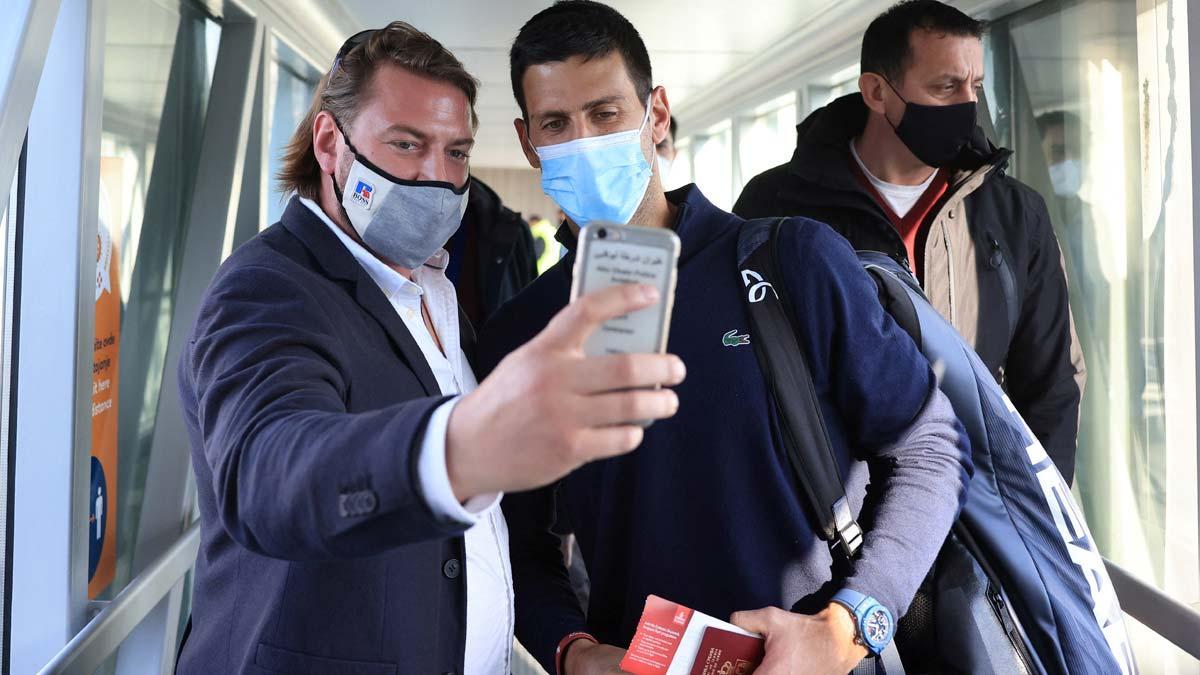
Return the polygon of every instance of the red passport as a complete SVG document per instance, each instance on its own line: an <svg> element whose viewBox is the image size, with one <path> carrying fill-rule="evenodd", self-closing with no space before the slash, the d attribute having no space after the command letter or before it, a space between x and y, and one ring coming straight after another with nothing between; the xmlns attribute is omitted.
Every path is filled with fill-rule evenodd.
<svg viewBox="0 0 1200 675"><path fill-rule="evenodd" d="M708 627L705 631L689 675L748 675L763 661L764 647L762 639L728 631L717 627Z"/></svg>

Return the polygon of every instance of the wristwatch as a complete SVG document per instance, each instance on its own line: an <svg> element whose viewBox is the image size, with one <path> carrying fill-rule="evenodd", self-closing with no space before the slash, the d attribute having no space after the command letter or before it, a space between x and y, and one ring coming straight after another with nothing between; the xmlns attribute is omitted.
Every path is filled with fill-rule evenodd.
<svg viewBox="0 0 1200 675"><path fill-rule="evenodd" d="M873 598L853 590L844 588L833 595L832 601L844 606L854 617L856 626L855 642L865 647L874 655L878 656L886 647L894 636L895 624L892 614L888 609Z"/></svg>

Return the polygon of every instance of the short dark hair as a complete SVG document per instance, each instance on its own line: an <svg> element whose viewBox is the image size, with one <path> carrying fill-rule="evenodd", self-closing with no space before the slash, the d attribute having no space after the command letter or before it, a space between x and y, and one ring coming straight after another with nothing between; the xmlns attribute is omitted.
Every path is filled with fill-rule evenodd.
<svg viewBox="0 0 1200 675"><path fill-rule="evenodd" d="M863 37L860 62L862 72L882 75L894 84L899 84L913 60L910 38L912 33L919 29L952 36L981 38L986 28L985 22L972 18L959 10L936 0L905 0L894 5L874 19L868 27Z"/></svg>
<svg viewBox="0 0 1200 675"><path fill-rule="evenodd" d="M615 51L621 55L636 92L643 102L648 98L652 89L651 65L647 50L639 33L627 19L613 8L592 0L560 0L552 6L536 14L522 26L510 49L510 74L514 95L524 117L528 117L523 88L523 76L530 66L564 61L574 56L582 56L586 60L604 57Z"/></svg>
<svg viewBox="0 0 1200 675"><path fill-rule="evenodd" d="M1044 135L1052 128L1057 127L1061 127L1065 130L1069 129L1077 133L1082 129L1082 122L1079 116L1071 112L1064 110L1053 110L1037 116L1035 120L1040 135Z"/></svg>
<svg viewBox="0 0 1200 675"><path fill-rule="evenodd" d="M677 137L677 128L678 126L675 118L672 114L670 117L669 130L670 137L673 143Z"/></svg>

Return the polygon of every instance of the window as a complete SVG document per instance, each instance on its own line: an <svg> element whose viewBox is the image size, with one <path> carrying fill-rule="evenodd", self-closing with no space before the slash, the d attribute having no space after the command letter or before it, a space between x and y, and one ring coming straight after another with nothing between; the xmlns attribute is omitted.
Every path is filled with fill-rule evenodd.
<svg viewBox="0 0 1200 675"><path fill-rule="evenodd" d="M794 93L789 93L756 108L751 115L741 120L737 158L740 165L740 183L737 187L739 192L747 181L766 170L787 162L795 151L797 115L796 97Z"/></svg>
<svg viewBox="0 0 1200 675"><path fill-rule="evenodd" d="M692 139L694 181L707 198L716 206L725 210L731 210L733 202L732 139L731 125L728 120L711 128L705 133Z"/></svg>
<svg viewBox="0 0 1200 675"><path fill-rule="evenodd" d="M859 91L858 82L860 71L860 63L855 63L833 74L823 83L808 85L808 98L809 112L814 111L843 96Z"/></svg>
<svg viewBox="0 0 1200 675"><path fill-rule="evenodd" d="M10 511L13 497L9 493L9 476L13 469L9 461L12 439L10 430L11 392L16 385L12 366L14 325L8 313L14 306L12 299L16 269L13 263L16 253L20 193L21 157L11 185L7 202L0 205L0 584L8 584L13 569L12 552L9 548ZM9 630L0 634L0 657L6 665L10 662ZM5 598L0 601L0 618L7 626L11 620L11 598Z"/></svg>
<svg viewBox="0 0 1200 675"><path fill-rule="evenodd" d="M691 142L687 140L681 139L676 146L676 156L667 175L662 178L664 190L671 190L694 182L693 176Z"/></svg>
<svg viewBox="0 0 1200 675"><path fill-rule="evenodd" d="M286 200L290 195L279 192L275 182L275 177L282 166L283 153L294 132L309 110L316 86L323 74L281 40L275 39L273 43L273 57L269 65L271 81L275 84L270 106L271 116L269 140L269 176L270 186L268 191L267 216L264 226L278 221L286 205Z"/></svg>
<svg viewBox="0 0 1200 675"><path fill-rule="evenodd" d="M9 296L12 284L9 278L9 259L14 251L15 225L10 233L9 222L15 220L18 208L18 193L20 173L19 165L11 183L7 204L0 204L0 285L0 332L0 338L7 338L9 327L6 309L9 305ZM0 373L9 372L7 368L0 368ZM0 340L0 345L6 344L6 340Z"/></svg>
<svg viewBox="0 0 1200 675"><path fill-rule="evenodd" d="M1097 544L1105 556L1177 600L1195 607L1200 603L1200 557L1198 553L1194 264L1191 148L1185 2L1134 3L1105 0L1066 2L1051 0L993 23L986 44L988 100L998 143L1016 150L1010 171L1045 197L1065 261L1075 324L1087 362L1088 380L1081 411L1076 487ZM1170 672L1192 661L1138 625L1130 626L1142 671Z"/></svg>
<svg viewBox="0 0 1200 675"><path fill-rule="evenodd" d="M199 155L202 132L221 28L194 5L146 0L111 0L107 6L100 172L99 254L96 326L100 343L112 336L109 376L94 382L93 419L93 473L98 462L105 480L93 484L88 501L96 500L92 523L102 522L102 513L115 514L115 538L107 528L97 556L89 565L90 596L109 597L120 591L136 571L132 566L155 419L164 369L175 365L165 363L173 300ZM102 417L94 411L109 404L113 404ZM103 305L110 296L120 300L112 305Z"/></svg>

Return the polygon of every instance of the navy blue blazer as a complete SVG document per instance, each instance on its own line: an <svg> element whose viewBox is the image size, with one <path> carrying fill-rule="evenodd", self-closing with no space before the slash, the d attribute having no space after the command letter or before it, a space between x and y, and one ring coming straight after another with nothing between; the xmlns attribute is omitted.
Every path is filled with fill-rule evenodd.
<svg viewBox="0 0 1200 675"><path fill-rule="evenodd" d="M201 509L202 542L195 569L191 630L182 648L177 672L187 674L391 674L462 672L465 635L466 579L462 524L437 519L422 495L416 468L426 421L444 397L420 349L380 289L322 221L294 198L280 221L237 249L219 269L202 303L192 336L179 364L180 388Z"/></svg>

